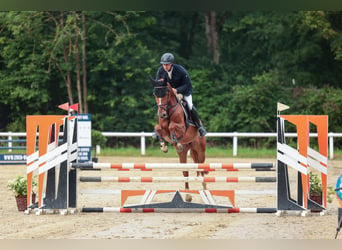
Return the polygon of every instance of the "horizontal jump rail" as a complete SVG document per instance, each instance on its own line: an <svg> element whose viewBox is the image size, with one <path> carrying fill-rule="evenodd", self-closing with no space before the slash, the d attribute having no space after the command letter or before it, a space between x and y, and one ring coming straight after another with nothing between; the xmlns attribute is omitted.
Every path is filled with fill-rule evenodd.
<svg viewBox="0 0 342 250"><path fill-rule="evenodd" d="M112 169L125 171L134 170L150 171L154 169L157 170L187 170L210 171L222 170L227 171L236 171L246 169L244 170L266 171L271 171L275 170L273 163L232 163L230 164L216 163L156 163L96 163L72 163L70 167L77 168L84 170L99 169Z"/></svg>
<svg viewBox="0 0 342 250"><path fill-rule="evenodd" d="M228 191L235 191L233 192L237 195L275 195L277 194L277 190L273 189L271 190L225 190ZM122 190L108 189L82 189L78 191L81 194L101 194L116 195L120 195ZM185 190L179 190L182 192Z"/></svg>
<svg viewBox="0 0 342 250"><path fill-rule="evenodd" d="M220 182L271 182L276 182L276 177L117 177L119 176L109 177L105 176L99 177L88 177L82 176L78 178L82 182L145 182L149 183L154 182L203 182L207 183Z"/></svg>
<svg viewBox="0 0 342 250"><path fill-rule="evenodd" d="M111 207L85 207L81 209L81 212L88 213L104 213L108 212L125 213L276 213L278 209L274 208L223 208L225 209L219 208L133 208Z"/></svg>

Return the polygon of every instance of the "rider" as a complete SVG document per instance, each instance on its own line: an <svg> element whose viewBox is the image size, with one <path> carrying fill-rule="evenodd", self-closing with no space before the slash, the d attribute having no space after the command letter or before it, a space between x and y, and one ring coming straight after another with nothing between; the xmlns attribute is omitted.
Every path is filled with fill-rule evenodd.
<svg viewBox="0 0 342 250"><path fill-rule="evenodd" d="M156 75L156 79L161 80L167 80L172 87L175 94L180 101L183 97L187 103L193 120L198 130L201 137L207 134L207 132L200 121L197 111L193 104L192 99L192 95L193 89L192 85L191 80L186 70L183 66L174 63L174 55L171 53L164 53L161 57L160 63L163 65L159 67Z"/></svg>

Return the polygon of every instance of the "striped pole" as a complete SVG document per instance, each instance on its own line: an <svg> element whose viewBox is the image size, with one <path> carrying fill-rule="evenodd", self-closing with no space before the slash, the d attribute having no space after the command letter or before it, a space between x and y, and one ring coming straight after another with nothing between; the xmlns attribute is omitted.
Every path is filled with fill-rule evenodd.
<svg viewBox="0 0 342 250"><path fill-rule="evenodd" d="M85 207L81 209L81 212L90 213L108 213L112 212L121 213L276 213L278 209L274 208L218 208L133 208L111 207Z"/></svg>
<svg viewBox="0 0 342 250"><path fill-rule="evenodd" d="M234 192L234 194L239 195L276 195L277 193L278 192L275 189L271 190L225 190ZM120 195L122 192L122 190L108 189L83 189L79 190L80 195L81 194L88 194L92 195L101 194L116 195ZM187 190L180 190L181 192L185 192Z"/></svg>
<svg viewBox="0 0 342 250"><path fill-rule="evenodd" d="M82 182L141 182L145 183L145 182L149 183L154 182L203 182L207 183L220 182L234 182L232 183L241 182L276 182L276 177L117 177L119 176L109 177L105 176L99 177L88 177L82 176L78 178Z"/></svg>
<svg viewBox="0 0 342 250"><path fill-rule="evenodd" d="M210 171L215 171L219 170L230 171L249 170L262 171L274 171L275 169L273 163L233 163L231 164L215 163L162 163L72 163L71 168L78 168L83 170L100 169L112 169L124 171L135 170L150 171L154 169L163 170L187 170Z"/></svg>

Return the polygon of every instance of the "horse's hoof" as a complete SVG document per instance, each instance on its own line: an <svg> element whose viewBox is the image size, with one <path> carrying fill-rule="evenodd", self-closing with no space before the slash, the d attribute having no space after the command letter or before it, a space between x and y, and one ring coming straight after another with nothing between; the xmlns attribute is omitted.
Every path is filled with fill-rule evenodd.
<svg viewBox="0 0 342 250"><path fill-rule="evenodd" d="M192 196L190 194L186 194L186 198L185 196L186 202L191 202L192 200Z"/></svg>
<svg viewBox="0 0 342 250"><path fill-rule="evenodd" d="M168 146L166 145L161 146L160 148L163 153L167 153L168 151Z"/></svg>

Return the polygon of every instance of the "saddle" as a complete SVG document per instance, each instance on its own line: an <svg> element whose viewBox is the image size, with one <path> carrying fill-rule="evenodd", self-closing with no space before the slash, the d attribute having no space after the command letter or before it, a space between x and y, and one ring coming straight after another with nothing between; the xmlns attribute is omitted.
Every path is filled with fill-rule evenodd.
<svg viewBox="0 0 342 250"><path fill-rule="evenodd" d="M186 100L182 99L180 103L180 104L182 108L184 113L185 123L186 131L189 126L189 125L196 126L193 121L191 115L191 113L189 109L188 102L187 104Z"/></svg>

